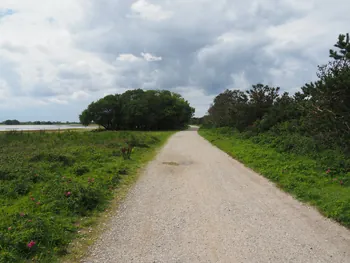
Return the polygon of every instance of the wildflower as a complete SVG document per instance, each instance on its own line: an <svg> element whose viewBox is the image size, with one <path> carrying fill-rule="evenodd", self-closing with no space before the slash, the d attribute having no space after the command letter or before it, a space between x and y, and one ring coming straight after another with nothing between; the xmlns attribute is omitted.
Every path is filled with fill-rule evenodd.
<svg viewBox="0 0 350 263"><path fill-rule="evenodd" d="M24 217L25 215L22 211L20 214L21 217Z"/></svg>
<svg viewBox="0 0 350 263"><path fill-rule="evenodd" d="M35 246L36 242L32 240L33 241L30 241L27 245L28 248L33 248L31 247Z"/></svg>
<svg viewBox="0 0 350 263"><path fill-rule="evenodd" d="M40 205L42 203L40 201L36 203L36 205Z"/></svg>
<svg viewBox="0 0 350 263"><path fill-rule="evenodd" d="M331 172L329 168L326 172L326 174L329 174Z"/></svg>
<svg viewBox="0 0 350 263"><path fill-rule="evenodd" d="M32 222L32 220L30 219L28 219L28 222Z"/></svg>
<svg viewBox="0 0 350 263"><path fill-rule="evenodd" d="M33 201L35 201L35 198L33 197L29 198Z"/></svg>
<svg viewBox="0 0 350 263"><path fill-rule="evenodd" d="M67 197L69 197L71 194L71 192L66 192L65 195Z"/></svg>
<svg viewBox="0 0 350 263"><path fill-rule="evenodd" d="M9 232L11 229L12 231L12 227L8 227Z"/></svg>

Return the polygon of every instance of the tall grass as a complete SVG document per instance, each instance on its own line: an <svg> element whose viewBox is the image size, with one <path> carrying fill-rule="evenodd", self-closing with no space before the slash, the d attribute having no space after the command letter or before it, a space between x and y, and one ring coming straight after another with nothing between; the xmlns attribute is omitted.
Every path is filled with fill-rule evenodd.
<svg viewBox="0 0 350 263"><path fill-rule="evenodd" d="M145 155L149 155L170 136L171 132L78 132L66 131L62 133L44 132L33 133L17 132L0 133L0 199L2 203L0 210L0 262L25 262L29 260L36 262L54 262L61 256L67 253L67 246L76 235L80 227L79 222L81 218L103 210L108 206L108 202L113 198L114 191L126 177L141 165ZM133 147L130 159L122 157L122 148Z"/></svg>

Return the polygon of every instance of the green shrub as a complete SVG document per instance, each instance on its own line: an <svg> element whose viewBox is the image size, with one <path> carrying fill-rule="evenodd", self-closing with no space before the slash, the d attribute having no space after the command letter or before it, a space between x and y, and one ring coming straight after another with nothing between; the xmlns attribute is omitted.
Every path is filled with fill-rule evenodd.
<svg viewBox="0 0 350 263"><path fill-rule="evenodd" d="M89 172L90 170L88 166L84 165L80 166L78 166L74 167L74 174L78 176L81 176Z"/></svg>

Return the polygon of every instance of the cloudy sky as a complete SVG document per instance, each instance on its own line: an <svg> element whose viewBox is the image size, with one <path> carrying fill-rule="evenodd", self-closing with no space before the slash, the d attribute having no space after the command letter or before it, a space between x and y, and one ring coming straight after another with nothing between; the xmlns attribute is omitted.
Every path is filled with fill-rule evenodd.
<svg viewBox="0 0 350 263"><path fill-rule="evenodd" d="M328 61L328 51L336 41L338 34L350 32L350 1L346 0L214 0L13 0L0 0L0 120L14 118L21 120L78 120L78 115L90 102L107 94L123 92L128 89L140 88L149 89L168 89L182 94L196 109L196 116L204 115L214 96L228 88L245 90L251 85L259 82L279 86L286 91L294 92L305 83L315 79L318 65Z"/></svg>

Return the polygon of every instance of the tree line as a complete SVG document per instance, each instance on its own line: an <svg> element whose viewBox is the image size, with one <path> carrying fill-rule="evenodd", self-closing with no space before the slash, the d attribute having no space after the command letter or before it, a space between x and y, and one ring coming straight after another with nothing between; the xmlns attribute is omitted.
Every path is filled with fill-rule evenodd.
<svg viewBox="0 0 350 263"><path fill-rule="evenodd" d="M340 34L335 46L337 50L330 50L330 60L327 64L319 66L317 74L318 80L305 84L300 91L292 95L285 92L280 95L280 88L261 84L253 85L251 89L244 92L240 90L227 90L216 96L205 117L193 121L203 123L207 126L216 127L231 127L241 132L245 132L254 135L268 132L277 136L283 134L297 134L308 137L324 148L338 148L348 153L350 152L350 49L349 34L344 35Z"/></svg>
<svg viewBox="0 0 350 263"><path fill-rule="evenodd" d="M92 103L80 114L79 118L81 123L86 126L92 123L98 124L108 130L159 130L180 129L185 127L189 124L190 120L194 113L195 109L191 107L187 101L178 94L165 90L149 90L145 91L141 89L136 89L127 91L121 94L108 95Z"/></svg>
<svg viewBox="0 0 350 263"><path fill-rule="evenodd" d="M19 121L14 119L15 120L6 120L2 122L2 124L7 125L18 125L21 123Z"/></svg>

